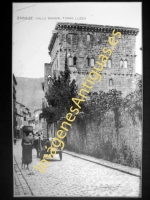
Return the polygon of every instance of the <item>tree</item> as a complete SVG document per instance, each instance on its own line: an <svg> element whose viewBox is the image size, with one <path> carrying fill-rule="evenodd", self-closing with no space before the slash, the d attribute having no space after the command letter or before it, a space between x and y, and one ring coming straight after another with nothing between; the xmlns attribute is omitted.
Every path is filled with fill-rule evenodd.
<svg viewBox="0 0 150 200"><path fill-rule="evenodd" d="M43 109L43 113L44 113L47 120L47 121L53 123L51 122L57 121L67 113L72 105L73 105L72 98L77 96L77 88L76 83L74 79L71 82L70 71L67 62L67 57L66 55L65 62L65 68L64 72L60 71L60 76L58 76L58 80L55 75L53 79L52 77L51 83L45 95L46 98L49 106L48 107Z"/></svg>

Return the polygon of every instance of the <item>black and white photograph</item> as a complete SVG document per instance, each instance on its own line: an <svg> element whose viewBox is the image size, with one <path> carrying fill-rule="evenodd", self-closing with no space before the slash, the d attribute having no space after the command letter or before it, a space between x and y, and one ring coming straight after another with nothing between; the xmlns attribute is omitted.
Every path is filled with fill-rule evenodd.
<svg viewBox="0 0 150 200"><path fill-rule="evenodd" d="M142 2L136 2L38 2L22 3L12 2L12 9L12 116L12 120L13 196L18 197L113 197L142 198L142 170L143 112L143 76L142 55L143 51L142 40Z"/></svg>

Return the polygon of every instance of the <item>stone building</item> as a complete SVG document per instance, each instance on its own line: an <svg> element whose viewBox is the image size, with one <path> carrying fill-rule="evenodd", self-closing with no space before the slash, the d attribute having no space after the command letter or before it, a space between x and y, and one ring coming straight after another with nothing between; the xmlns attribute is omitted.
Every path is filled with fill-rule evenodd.
<svg viewBox="0 0 150 200"><path fill-rule="evenodd" d="M35 131L35 118L36 117L32 116L28 119L28 125L33 127L33 131Z"/></svg>
<svg viewBox="0 0 150 200"><path fill-rule="evenodd" d="M122 33L121 37L118 43L115 47L111 56L106 64L104 69L102 72L102 81L94 85L91 92L102 90L107 92L110 89L116 89L122 92L123 96L129 93L135 89L135 85L134 81L136 74L135 75L136 57L135 47L136 43L136 36L140 29L133 28L112 26L106 26L89 24L69 23L57 23L48 47L51 58L51 64L45 64L45 83L47 84L48 80L48 76L53 77L55 73L58 78L59 72L64 70L66 52L69 68L71 72L71 78L76 80L79 90L83 82L83 78L88 75L89 72L98 60L98 56L103 53L102 50L105 46L107 50L110 48L110 44L108 42L108 37L112 35L113 30L118 31Z"/></svg>
<svg viewBox="0 0 150 200"><path fill-rule="evenodd" d="M29 115L30 113L28 108L24 105L23 104L16 101L16 105L17 111L19 115L19 116L17 120L17 124L19 128L21 128L26 125L28 125L28 121Z"/></svg>
<svg viewBox="0 0 150 200"><path fill-rule="evenodd" d="M16 115L16 119L17 123L16 122L17 133L18 137L22 137L22 133L21 128L26 125L29 125L29 120L31 116L31 112L30 112L29 108L28 108L24 105L23 104L18 102L17 100L16 102L16 113L17 111Z"/></svg>
<svg viewBox="0 0 150 200"><path fill-rule="evenodd" d="M51 56L51 63L45 63L44 70L44 76L43 91L46 92L49 84L50 84L50 79L54 77L54 73L57 78L61 71L64 71L66 54L69 68L71 72L71 79L75 79L78 86L78 91L82 88L81 84L86 81L82 78L88 77L89 72L91 71L94 65L97 66L96 63L100 54L104 54L102 51L103 48L110 49L110 45L108 41L109 36L112 36L112 32L115 28L115 32L121 32L121 37L117 45L115 46L111 56L106 64L102 73L102 82L95 82L95 84L91 91L92 92L98 92L101 90L107 92L111 89L116 89L122 92L122 95L125 96L136 89L136 78L137 74L135 73L136 61L136 54L135 50L136 46L136 36L140 29L126 27L108 26L96 25L90 24L68 23L60 23L59 21L56 25L48 47L50 58ZM56 123L50 125L45 122L45 135L47 131L47 135L55 136L56 128ZM44 108L47 104L46 99L42 99Z"/></svg>

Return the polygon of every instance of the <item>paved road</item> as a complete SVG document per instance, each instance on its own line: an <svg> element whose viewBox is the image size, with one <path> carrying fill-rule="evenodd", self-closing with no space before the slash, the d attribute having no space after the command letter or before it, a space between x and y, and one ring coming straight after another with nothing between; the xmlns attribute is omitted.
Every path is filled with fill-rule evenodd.
<svg viewBox="0 0 150 200"><path fill-rule="evenodd" d="M14 152L15 158L14 165L14 169L15 187L14 185L15 192L15 196L71 196L69 197L81 196L118 197L139 197L140 191L140 178L135 176L134 176L101 166L97 164L71 156L72 155L63 154L63 158L62 161L59 161L59 155L56 155L53 160L49 164L45 174L40 172L32 167L39 164L39 160L36 156L35 150L33 150L33 161L30 166L30 170L25 169L21 169L21 145L19 140L17 143L14 147Z"/></svg>

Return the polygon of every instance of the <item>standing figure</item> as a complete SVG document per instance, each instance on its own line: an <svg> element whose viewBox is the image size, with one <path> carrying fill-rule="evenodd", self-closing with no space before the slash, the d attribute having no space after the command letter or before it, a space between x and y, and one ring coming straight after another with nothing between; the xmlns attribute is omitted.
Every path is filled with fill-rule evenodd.
<svg viewBox="0 0 150 200"><path fill-rule="evenodd" d="M33 143L35 150L36 148L37 154L38 159L40 157L40 153L42 149L44 140L43 139L42 133L40 134L41 133L37 133L34 138L34 141Z"/></svg>
<svg viewBox="0 0 150 200"><path fill-rule="evenodd" d="M35 148L37 153L37 157L39 157L39 151L38 147L39 139L37 134L35 134L33 145L35 145L33 147Z"/></svg>
<svg viewBox="0 0 150 200"><path fill-rule="evenodd" d="M25 135L23 139L22 140L22 144L21 142L22 148L22 169L24 165L24 169L26 164L27 165L27 169L29 169L28 166L32 161L32 153L33 143L32 145L33 141L33 133L31 132L25 132Z"/></svg>
<svg viewBox="0 0 150 200"><path fill-rule="evenodd" d="M43 145L43 139L41 134L39 132L38 137L38 157L40 157L40 153L42 149Z"/></svg>
<svg viewBox="0 0 150 200"><path fill-rule="evenodd" d="M51 140L47 139L45 139L45 141L43 143L42 149L40 153L40 158L42 161L44 154L47 154L47 149L52 146L51 145L52 138Z"/></svg>

